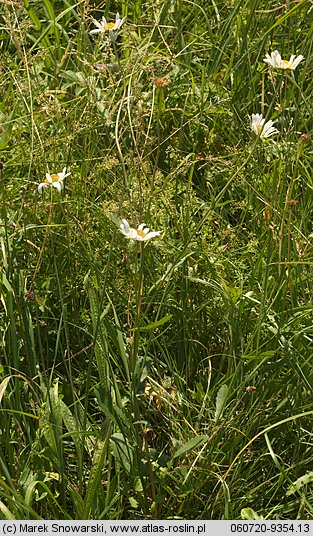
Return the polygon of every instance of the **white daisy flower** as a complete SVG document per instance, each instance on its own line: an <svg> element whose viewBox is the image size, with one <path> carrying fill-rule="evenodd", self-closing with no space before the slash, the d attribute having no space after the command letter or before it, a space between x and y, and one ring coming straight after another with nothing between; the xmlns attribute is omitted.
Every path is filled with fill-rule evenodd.
<svg viewBox="0 0 313 536"><path fill-rule="evenodd" d="M300 55L299 56L293 55L291 56L289 60L283 60L281 57L280 53L276 50L274 50L270 55L266 53L266 57L263 61L265 62L274 68L278 69L287 70L295 70L298 65L304 58L304 56Z"/></svg>
<svg viewBox="0 0 313 536"><path fill-rule="evenodd" d="M38 192L41 193L43 189L49 187L53 187L57 189L59 193L63 187L63 179L71 174L70 172L66 173L66 167L64 167L62 172L54 174L52 174L46 173L46 177L44 181L38 185Z"/></svg>
<svg viewBox="0 0 313 536"><path fill-rule="evenodd" d="M265 119L263 118L262 114L252 114L251 119L251 128L254 133L262 139L268 138L269 137L274 134L278 133L278 130L273 126L274 122L274 121L270 120L265 123Z"/></svg>
<svg viewBox="0 0 313 536"><path fill-rule="evenodd" d="M116 40L118 30L120 29L123 24L125 20L125 16L121 19L119 15L119 13L116 14L115 22L107 22L106 18L103 16L101 21L100 22L94 19L93 20L93 21L96 26L97 27L93 29L88 33L93 34L95 34L99 33L104 34L108 32L109 32L110 37L112 40Z"/></svg>
<svg viewBox="0 0 313 536"><path fill-rule="evenodd" d="M137 229L132 228L124 218L119 225L119 229L122 234L128 238L133 240L142 241L146 241L161 234L160 231L154 232L149 232L149 228L143 223L139 225Z"/></svg>

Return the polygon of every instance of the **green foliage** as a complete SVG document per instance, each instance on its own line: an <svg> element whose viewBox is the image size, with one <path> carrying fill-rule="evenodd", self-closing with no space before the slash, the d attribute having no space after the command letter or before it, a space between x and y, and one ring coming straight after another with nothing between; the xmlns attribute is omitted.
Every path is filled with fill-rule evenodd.
<svg viewBox="0 0 313 536"><path fill-rule="evenodd" d="M0 194L0 519L311 519L313 514L312 475L312 256L312 96L310 2L233 1L195 2L187 0L118 3L28 0L2 3L3 23L1 27ZM162 234L146 243L126 239L115 225L124 217L134 227L143 222ZM305 57L294 71L271 70L262 59L276 48L284 58L301 54ZM114 20L116 11L127 18L116 39L90 32L97 19ZM274 120L279 133L264 141L251 131L251 113ZM49 185L39 195L38 184L65 168L71 173L64 179L61 193Z"/></svg>

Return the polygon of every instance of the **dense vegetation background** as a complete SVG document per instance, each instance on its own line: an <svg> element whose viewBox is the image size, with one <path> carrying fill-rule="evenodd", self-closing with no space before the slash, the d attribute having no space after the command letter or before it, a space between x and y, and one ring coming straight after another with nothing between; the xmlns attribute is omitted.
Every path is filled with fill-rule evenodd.
<svg viewBox="0 0 313 536"><path fill-rule="evenodd" d="M312 297L313 293L312 163L312 2L308 0L153 0L104 1L1 0L1 60L0 148L1 152L0 285L0 519L233 519L238 518L313 519ZM115 223L124 218L134 227L143 222L161 235L146 243L126 239ZM293 54L305 56L294 72L271 69L262 59L276 48L286 60ZM276 121L277 134L265 140L251 131L251 115L257 113ZM117 12L126 19L118 34L89 34L103 15L112 22ZM49 187L37 192L47 173L60 173L65 166L68 172L62 191Z"/></svg>

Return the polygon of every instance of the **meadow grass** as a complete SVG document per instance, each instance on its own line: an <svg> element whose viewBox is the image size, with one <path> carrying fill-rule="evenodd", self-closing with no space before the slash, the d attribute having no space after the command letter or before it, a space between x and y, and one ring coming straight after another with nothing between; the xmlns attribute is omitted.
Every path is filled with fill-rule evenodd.
<svg viewBox="0 0 313 536"><path fill-rule="evenodd" d="M230 0L104 1L0 0L1 35L0 182L1 186L0 329L0 519L313 519L312 296L313 292L312 263L312 95L312 3L308 0L278 2L269 0ZM161 235L143 243L126 238L117 228L123 218L135 228L143 222ZM276 48L287 61L292 54L305 56L294 71L270 68L262 59ZM251 114L262 114L266 121L274 120L278 132L265 140L251 130ZM112 22L117 12L126 19L118 33L89 34L103 15ZM47 173L59 173L66 167L63 191L49 186L37 192Z"/></svg>

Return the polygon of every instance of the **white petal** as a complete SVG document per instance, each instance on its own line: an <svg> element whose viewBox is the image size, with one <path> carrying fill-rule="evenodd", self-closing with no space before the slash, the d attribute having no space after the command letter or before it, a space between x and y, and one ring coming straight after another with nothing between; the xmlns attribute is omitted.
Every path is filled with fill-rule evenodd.
<svg viewBox="0 0 313 536"><path fill-rule="evenodd" d="M293 64L294 70L298 65L304 58L304 56L300 55L294 60Z"/></svg>
<svg viewBox="0 0 313 536"><path fill-rule="evenodd" d="M141 236L140 238L139 236L136 229L132 228L130 228L129 232L128 237L134 240L142 240Z"/></svg>
<svg viewBox="0 0 313 536"><path fill-rule="evenodd" d="M160 231L156 231L158 232L149 232L144 239L144 240L148 240L155 237L160 235Z"/></svg>
<svg viewBox="0 0 313 536"><path fill-rule="evenodd" d="M257 125L253 124L252 126L252 130L256 136L257 134L258 136L258 130Z"/></svg>
<svg viewBox="0 0 313 536"><path fill-rule="evenodd" d="M40 183L38 187L38 192L41 193L42 193L42 190L47 187L46 183Z"/></svg>
<svg viewBox="0 0 313 536"><path fill-rule="evenodd" d="M57 189L60 194L62 187L62 183L58 182L54 182L53 181L52 186Z"/></svg>
<svg viewBox="0 0 313 536"><path fill-rule="evenodd" d="M276 50L275 49L272 53L272 57L274 62L278 64L282 61L282 59L280 53Z"/></svg>
<svg viewBox="0 0 313 536"><path fill-rule="evenodd" d="M132 237L132 233L131 232L132 230L129 225L127 221L128 220L123 219L120 224L119 229L122 234L127 237L130 238Z"/></svg>
<svg viewBox="0 0 313 536"><path fill-rule="evenodd" d="M266 54L266 58L263 59L263 61L271 65L273 65L273 61L271 57L271 56L268 55L270 54Z"/></svg>
<svg viewBox="0 0 313 536"><path fill-rule="evenodd" d="M127 220L123 219L121 223L120 227L124 229L122 230L128 231L130 229L129 222L128 224Z"/></svg>
<svg viewBox="0 0 313 536"><path fill-rule="evenodd" d="M94 24L97 28L98 29L101 31L102 31L102 24L98 21L96 19L92 19Z"/></svg>
<svg viewBox="0 0 313 536"><path fill-rule="evenodd" d="M125 17L124 17L121 19L116 20L115 25L116 29L120 29L122 26L125 20Z"/></svg>
<svg viewBox="0 0 313 536"><path fill-rule="evenodd" d="M251 124L251 128L253 132L257 135L259 135L259 131L260 127L262 127L264 123L264 120L262 114L252 114L251 119L252 119Z"/></svg>
<svg viewBox="0 0 313 536"><path fill-rule="evenodd" d="M137 233L136 240L139 241L145 241L149 240L154 237L159 235L160 233L160 231L156 231L158 232L150 232L142 236L138 234Z"/></svg>
<svg viewBox="0 0 313 536"><path fill-rule="evenodd" d="M274 121L270 120L263 126L263 128L260 135L261 138L264 139L274 134L278 133L278 131L274 126L273 128Z"/></svg>

